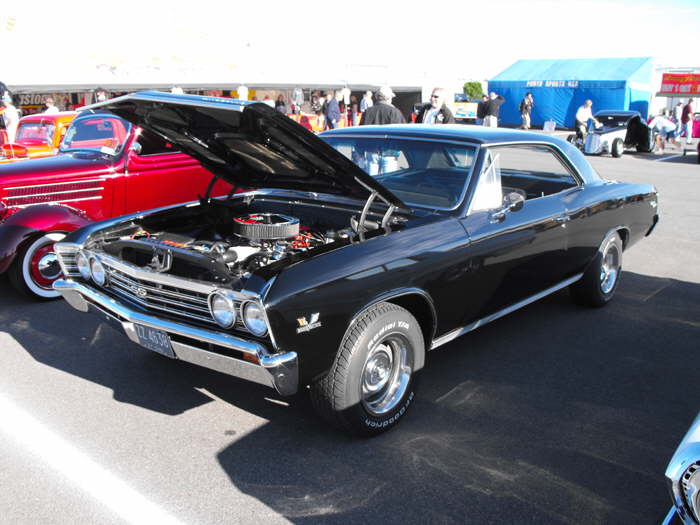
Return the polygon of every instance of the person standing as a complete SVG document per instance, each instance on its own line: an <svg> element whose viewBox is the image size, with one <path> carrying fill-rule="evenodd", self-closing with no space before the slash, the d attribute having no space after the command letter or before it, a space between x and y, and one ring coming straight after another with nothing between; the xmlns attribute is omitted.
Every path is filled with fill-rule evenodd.
<svg viewBox="0 0 700 525"><path fill-rule="evenodd" d="M363 113L369 108L373 106L372 92L368 90L364 95L360 103L360 112Z"/></svg>
<svg viewBox="0 0 700 525"><path fill-rule="evenodd" d="M292 93L293 112L300 115L302 106L304 102L304 97L302 88L298 87L295 87Z"/></svg>
<svg viewBox="0 0 700 525"><path fill-rule="evenodd" d="M432 92L430 102L424 105L419 112L416 119L416 123L435 124L452 124L456 122L451 111L445 104L445 92L444 88L435 87Z"/></svg>
<svg viewBox="0 0 700 525"><path fill-rule="evenodd" d="M694 118L693 107L693 99L689 98L687 104L683 108L681 117L681 121L686 133L686 144L691 144L693 135L693 124Z"/></svg>
<svg viewBox="0 0 700 525"><path fill-rule="evenodd" d="M532 109L534 105L534 101L533 96L531 92L527 92L525 96L521 102L519 108L521 116L522 124L522 129L526 130L530 129L531 123L531 115Z"/></svg>
<svg viewBox="0 0 700 525"><path fill-rule="evenodd" d="M498 119L499 115L500 107L505 101L505 100L501 95L497 95L495 92L491 92L487 104L486 114L483 125L487 127L498 127Z"/></svg>
<svg viewBox="0 0 700 525"><path fill-rule="evenodd" d="M575 119L576 133L577 137L583 139L587 134L588 121L593 120L598 125L598 121L593 117L592 110L592 101L588 98L583 105L579 107L575 115Z"/></svg>
<svg viewBox="0 0 700 525"><path fill-rule="evenodd" d="M677 140L679 139L681 135L683 130L683 126L681 120L682 115L683 105L682 101L680 101L672 108L672 115L673 119L676 124L676 129L673 137Z"/></svg>
<svg viewBox="0 0 700 525"><path fill-rule="evenodd" d="M46 110L43 112L46 114L54 114L59 112L59 109L56 107L54 99L51 97L46 97L44 100L44 105L46 106Z"/></svg>
<svg viewBox="0 0 700 525"><path fill-rule="evenodd" d="M16 107L13 105L11 96L6 92L2 99L2 103L5 109L2 115L7 135L8 143L14 143L16 136L19 118L19 113Z"/></svg>
<svg viewBox="0 0 700 525"><path fill-rule="evenodd" d="M326 101L323 108L325 119L325 125L324 129L335 129L338 127L338 123L340 119L340 110L338 100L333 91L328 91L326 94Z"/></svg>
<svg viewBox="0 0 700 525"><path fill-rule="evenodd" d="M392 89L388 86L381 86L376 94L377 104L370 107L363 113L359 124L361 125L405 124L406 120L402 113L395 107L391 103L395 95Z"/></svg>
<svg viewBox="0 0 700 525"><path fill-rule="evenodd" d="M487 113L489 97L485 94L482 95L482 100L478 103L477 107L476 116L476 125L483 125L485 117L486 117Z"/></svg>
<svg viewBox="0 0 700 525"><path fill-rule="evenodd" d="M279 94L276 101L275 102L275 109L279 112L283 114L287 114L286 106L283 95Z"/></svg>

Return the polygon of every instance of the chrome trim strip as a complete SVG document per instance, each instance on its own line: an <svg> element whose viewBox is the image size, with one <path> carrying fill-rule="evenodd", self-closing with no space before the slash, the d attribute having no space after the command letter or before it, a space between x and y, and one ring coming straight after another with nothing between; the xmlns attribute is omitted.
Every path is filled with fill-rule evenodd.
<svg viewBox="0 0 700 525"><path fill-rule="evenodd" d="M85 202L83 201L102 199L102 196L97 196L93 197L87 197L72 199L68 199L53 201L39 202L28 204L20 204L8 206L14 208L19 209L32 206L41 205L52 205L65 203L72 202Z"/></svg>
<svg viewBox="0 0 700 525"><path fill-rule="evenodd" d="M464 327L455 329L435 339L430 349L430 351L484 325L508 314L572 284L580 279L583 275L583 273L574 276L560 283L510 306L495 313L474 322Z"/></svg>
<svg viewBox="0 0 700 525"><path fill-rule="evenodd" d="M48 183L34 184L25 186L13 187L6 188L6 191L10 191L19 189L36 188L40 187L57 186L72 184L83 184L93 182L98 182L103 183L106 179L101 178L99 179L91 179L74 181L66 182L52 183Z"/></svg>
<svg viewBox="0 0 700 525"><path fill-rule="evenodd" d="M55 191L40 193L23 195L11 196L6 197L6 200L17 199L26 199L38 197L57 196L61 194L69 194L85 192L100 192L105 189L102 187L96 187L92 188L88 188L69 190L59 191Z"/></svg>

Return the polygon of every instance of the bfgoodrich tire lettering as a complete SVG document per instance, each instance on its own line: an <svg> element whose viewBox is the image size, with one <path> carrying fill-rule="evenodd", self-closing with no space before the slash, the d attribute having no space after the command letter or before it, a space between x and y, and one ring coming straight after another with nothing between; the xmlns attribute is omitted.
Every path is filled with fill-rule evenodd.
<svg viewBox="0 0 700 525"><path fill-rule="evenodd" d="M580 280L570 286L570 295L575 303L587 306L598 307L604 306L613 298L621 277L623 245L620 236L616 231L606 237L593 260Z"/></svg>
<svg viewBox="0 0 700 525"><path fill-rule="evenodd" d="M357 434L368 436L377 435L395 426L404 416L414 400L417 383L417 373L422 369L425 358L425 345L421 329L416 320L407 310L391 303L380 303L370 307L359 316L347 332L341 344L332 367L326 376L311 386L311 398L316 411L330 422L342 429Z"/></svg>

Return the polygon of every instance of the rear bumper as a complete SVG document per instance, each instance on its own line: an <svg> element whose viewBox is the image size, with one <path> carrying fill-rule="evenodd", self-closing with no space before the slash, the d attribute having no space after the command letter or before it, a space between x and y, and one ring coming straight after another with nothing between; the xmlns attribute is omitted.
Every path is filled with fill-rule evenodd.
<svg viewBox="0 0 700 525"><path fill-rule="evenodd" d="M273 388L281 395L292 395L298 391L298 358L295 352L272 354L261 344L224 333L194 327L163 319L132 309L95 289L83 284L69 280L59 280L54 283L54 287L72 307L79 311L95 313L111 325L124 331L133 342L139 342L134 325L139 324L163 331L169 335L176 358L191 363ZM237 356L241 354L250 360ZM227 351L234 351L228 356Z"/></svg>

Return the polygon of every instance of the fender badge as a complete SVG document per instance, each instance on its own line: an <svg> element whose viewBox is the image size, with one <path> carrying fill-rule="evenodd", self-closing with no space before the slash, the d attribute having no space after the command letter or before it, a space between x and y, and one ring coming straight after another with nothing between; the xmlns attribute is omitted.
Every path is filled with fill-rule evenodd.
<svg viewBox="0 0 700 525"><path fill-rule="evenodd" d="M308 332L314 329L322 326L322 324L319 320L320 313L312 313L308 322L306 317L297 318L297 322L298 326L296 332L298 334Z"/></svg>

